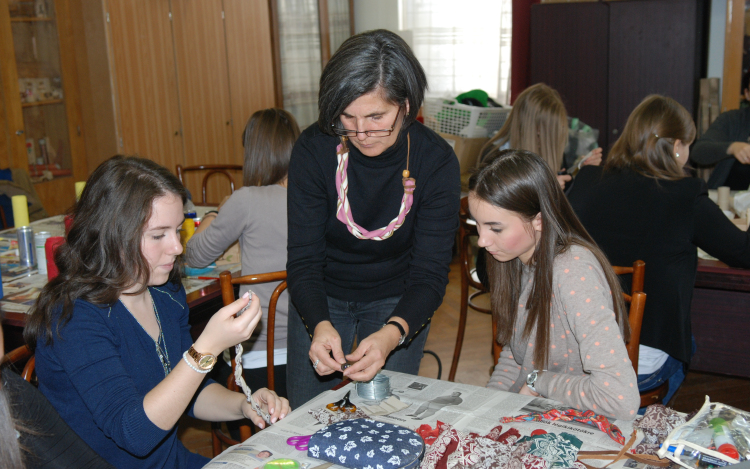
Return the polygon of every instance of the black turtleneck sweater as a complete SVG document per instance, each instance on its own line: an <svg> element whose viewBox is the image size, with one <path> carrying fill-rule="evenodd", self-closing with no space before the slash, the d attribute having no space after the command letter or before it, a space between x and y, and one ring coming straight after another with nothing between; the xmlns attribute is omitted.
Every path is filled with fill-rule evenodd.
<svg viewBox="0 0 750 469"><path fill-rule="evenodd" d="M364 156L349 142L348 195L353 220L367 230L382 228L397 216L403 195L402 172L406 169L407 143L406 132L410 137L409 175L416 180L413 205L402 226L388 239L381 241L357 239L336 216L337 196L335 181L339 138L323 134L315 122L301 134L292 152L289 173L288 198L288 243L287 280L291 298L311 334L318 323L330 319L326 296L346 301L367 302L403 295L392 314L408 321L410 338L427 323L441 303L447 283L454 238L457 227L460 196L460 168L454 152L444 139L418 122L403 130L396 143L377 157Z"/></svg>

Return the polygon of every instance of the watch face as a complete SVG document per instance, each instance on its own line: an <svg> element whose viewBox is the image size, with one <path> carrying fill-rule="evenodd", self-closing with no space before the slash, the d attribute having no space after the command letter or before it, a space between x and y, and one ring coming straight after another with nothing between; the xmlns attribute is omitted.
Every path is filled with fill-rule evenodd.
<svg viewBox="0 0 750 469"><path fill-rule="evenodd" d="M527 377L526 384L530 386L531 386L535 383L538 374L536 370L532 371Z"/></svg>
<svg viewBox="0 0 750 469"><path fill-rule="evenodd" d="M201 357L201 358L198 362L198 366L203 369L207 369L212 368L216 361L216 357L212 355L205 355Z"/></svg>

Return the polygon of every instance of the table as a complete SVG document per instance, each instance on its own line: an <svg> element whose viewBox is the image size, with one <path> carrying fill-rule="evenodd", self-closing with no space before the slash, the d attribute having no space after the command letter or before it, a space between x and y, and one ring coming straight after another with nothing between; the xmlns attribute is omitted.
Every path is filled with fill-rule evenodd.
<svg viewBox="0 0 750 469"><path fill-rule="evenodd" d="M46 284L46 274L35 273L35 275L25 275L12 280L4 276L5 296L0 302L0 307L4 313L3 325L6 330L6 350L10 350L23 344L22 330L26 322L27 313L23 311L33 303L39 290ZM190 312L191 333L195 339L199 336L212 314L223 306L220 286L218 280L206 280L194 278L187 278L182 280L187 292L187 301ZM35 232L48 231L54 236L64 236L64 214L30 223ZM3 245L3 239L14 239L16 229L0 230L0 257L6 262L13 262L13 254L7 242ZM239 274L242 266L238 263L219 265L214 271L202 275L218 279L218 274L224 270L229 270L235 275ZM200 215L213 207L200 207L200 211L196 208ZM8 287L15 283L19 284L16 291L10 291ZM13 297L20 297L18 302L12 301ZM15 261L17 262L18 256L16 252Z"/></svg>
<svg viewBox="0 0 750 469"><path fill-rule="evenodd" d="M500 391L487 388L388 371L382 371L390 380L392 394L409 407L391 414L371 418L413 429L424 423L434 427L437 420L450 424L459 430L484 435L500 424L500 417L514 416L557 408L568 409L556 401ZM283 420L256 434L241 444L231 448L215 458L203 469L213 469L224 467L255 469L265 462L257 453L268 450L272 455L268 460L279 458L293 458L313 469L324 462L307 457L305 452L298 451L285 442L290 436L309 435L323 427L307 411L324 408L326 404L340 399L351 390L351 401L360 408L371 401L365 401L357 396L353 382L337 390L326 391L291 413ZM551 433L567 432L581 439L583 443L582 450L619 450L623 447L596 428L575 422L543 421L501 424L505 432L511 427L516 428L524 437L539 427ZM618 426L627 438L633 430L632 422L612 419L612 423ZM458 393L458 399L453 399L451 404L429 404L435 397L454 396ZM604 467L605 462L591 462L596 467ZM620 461L610 467L623 467L624 462Z"/></svg>
<svg viewBox="0 0 750 469"><path fill-rule="evenodd" d="M722 262L699 259L697 274L691 309L692 330L697 344L697 351L691 363L691 370L713 372L750 378L750 347L746 344L750 337L750 270L729 267Z"/></svg>

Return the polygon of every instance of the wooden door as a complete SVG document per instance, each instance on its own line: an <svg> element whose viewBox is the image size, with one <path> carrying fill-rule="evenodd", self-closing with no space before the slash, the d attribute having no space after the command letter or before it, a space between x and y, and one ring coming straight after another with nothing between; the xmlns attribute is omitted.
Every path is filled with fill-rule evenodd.
<svg viewBox="0 0 750 469"><path fill-rule="evenodd" d="M227 55L222 4L222 0L172 0L174 39L185 147L185 165L242 163L234 149L232 113L229 90L229 79L227 69ZM229 193L224 179L216 176L209 185L207 195L208 200L220 200ZM191 174L184 183L194 194L200 187L201 174ZM246 44L249 50L253 44ZM245 23L246 28L252 27Z"/></svg>
<svg viewBox="0 0 750 469"><path fill-rule="evenodd" d="M105 0L109 21L110 62L112 70L117 127L118 148L120 153L143 156L157 162L174 172L177 163L184 164L177 79L171 28L169 0Z"/></svg>
<svg viewBox="0 0 750 469"><path fill-rule="evenodd" d="M619 136L631 112L649 94L662 94L675 99L694 115L698 96L699 80L703 67L701 58L703 19L704 3L700 0L652 0L648 1L625 1L609 2L610 14L609 67L609 110L608 114L609 142L613 143Z"/></svg>
<svg viewBox="0 0 750 469"><path fill-rule="evenodd" d="M268 2L239 0L224 0L224 6L229 78L229 89L231 98L233 127L232 140L234 147L234 161L238 164L244 164L244 149L242 145L242 136L249 117L256 111L273 107L275 103L274 89L273 55L270 16Z"/></svg>
<svg viewBox="0 0 750 469"><path fill-rule="evenodd" d="M608 23L609 11L606 3L563 3L559 4L539 4L531 6L530 76L532 84L545 83L559 92L564 102L569 116L578 118L599 131L599 145L607 149L608 47L609 28Z"/></svg>

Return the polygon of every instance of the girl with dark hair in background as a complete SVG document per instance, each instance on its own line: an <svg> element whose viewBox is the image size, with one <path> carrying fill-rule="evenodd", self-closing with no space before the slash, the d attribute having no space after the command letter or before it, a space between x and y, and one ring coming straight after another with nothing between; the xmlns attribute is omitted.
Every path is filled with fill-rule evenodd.
<svg viewBox="0 0 750 469"><path fill-rule="evenodd" d="M289 344L287 388L292 405L299 405L336 384L347 361L352 365L343 372L344 377L367 382L382 368L417 375L431 317L441 302L447 285L460 198L459 166L456 156L445 140L415 120L427 86L426 74L407 44L397 35L384 29L361 33L346 40L325 67L320 80L319 120L302 133L292 153L289 176L287 273L291 299L289 319ZM351 351L356 336L357 350Z"/></svg>
<svg viewBox="0 0 750 469"><path fill-rule="evenodd" d="M212 421L225 421L249 418L262 428L264 422L242 395L204 378L214 365L217 353L249 338L261 315L257 297L245 296L215 313L195 342L191 339L185 291L179 280L180 235L186 191L177 178L164 168L146 159L117 156L101 164L93 173L72 213L74 221L64 243L54 255L60 274L43 288L29 318L23 335L35 352L39 388L67 423L97 453L118 468L176 467L201 468L209 459L188 451L177 438L176 423L185 410L197 418ZM260 389L253 395L275 422L290 412L287 401L266 389ZM251 302L249 309L238 318L234 315Z"/></svg>
<svg viewBox="0 0 750 469"><path fill-rule="evenodd" d="M647 295L640 341L638 373L639 389L645 391L655 388L669 380L669 391L662 403L667 404L685 378L685 372L694 352L690 316L690 307L697 269L697 246L729 265L750 268L750 236L736 227L708 197L706 185L702 179L686 177L683 168L689 157L689 146L695 137L696 131L692 118L685 108L671 98L653 94L642 101L631 114L620 137L612 148L603 167L582 168L568 197L580 220L614 265L630 265L638 259L646 263L644 291Z"/></svg>
<svg viewBox="0 0 750 469"><path fill-rule="evenodd" d="M487 387L554 399L581 410L589 409L618 419L633 420L640 400L636 385L636 376L624 345L630 336L627 317L618 280L607 260L575 216L550 167L541 157L527 151L495 150L470 180L469 206L479 233L478 246L486 248L493 313L498 321L498 340L504 347Z"/></svg>
<svg viewBox="0 0 750 469"><path fill-rule="evenodd" d="M205 267L218 258L232 244L239 239L242 258L242 275L286 270L287 250L287 178L291 152L300 130L293 116L283 109L268 109L255 112L248 121L243 137L245 152L243 187L235 191L219 208L218 212L209 212L187 244L186 263L194 267ZM245 346L242 361L246 380L263 386L267 385L266 355L267 351L267 310L264 310L258 333ZM277 304L274 337L274 370L276 393L286 398L287 319L288 294L283 292ZM270 283L251 286L263 305L267 305L276 286ZM250 290L250 286L244 284L240 289L240 295Z"/></svg>

